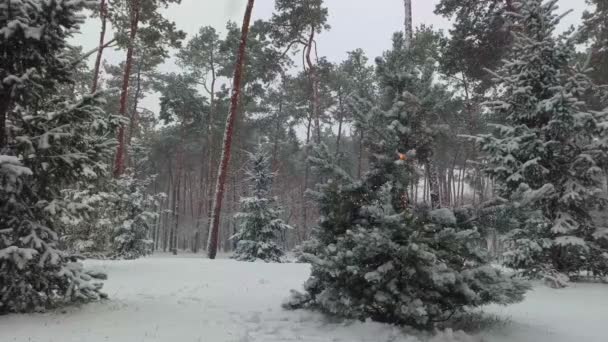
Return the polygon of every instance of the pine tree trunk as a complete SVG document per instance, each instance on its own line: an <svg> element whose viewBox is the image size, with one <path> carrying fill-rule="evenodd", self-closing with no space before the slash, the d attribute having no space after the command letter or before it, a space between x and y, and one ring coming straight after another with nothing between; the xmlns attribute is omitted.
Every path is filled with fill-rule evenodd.
<svg viewBox="0 0 608 342"><path fill-rule="evenodd" d="M282 115L283 108L284 94L281 93L279 101L279 107L276 115L275 122L275 133L273 146L272 159L271 170L276 173L278 170L278 154L279 134L281 127L281 121L280 119Z"/></svg>
<svg viewBox="0 0 608 342"><path fill-rule="evenodd" d="M187 192L189 196L190 212L190 214L192 221L196 220L197 216L197 212L195 208L194 193L193 189L195 189L194 182L194 178L195 178L192 172L188 172L188 185L185 189Z"/></svg>
<svg viewBox="0 0 608 342"><path fill-rule="evenodd" d="M404 18L404 36L405 48L408 49L410 48L413 40L413 29L412 6L412 0L404 0L405 17Z"/></svg>
<svg viewBox="0 0 608 342"><path fill-rule="evenodd" d="M239 202L237 192L237 177L236 172L233 176L233 190L232 194L233 206L233 214L237 212L239 207ZM236 234L238 229L237 225L237 221L234 219L232 219L232 233L228 235L227 244L227 250L233 250L236 246L230 244L234 241L230 239L230 236L232 236Z"/></svg>
<svg viewBox="0 0 608 342"><path fill-rule="evenodd" d="M198 240L199 248L203 248L203 245L201 244L203 236L202 226L203 216L204 210L209 208L205 208L205 204L207 201L207 193L209 186L210 181L206 173L204 164L205 160L203 160L200 167L200 171L198 201L198 206L196 218L196 225L195 229L198 234L198 236L201 241ZM210 153L211 152L207 152L207 157L211 159Z"/></svg>
<svg viewBox="0 0 608 342"><path fill-rule="evenodd" d="M361 130L360 132L358 161L357 176L358 179L361 179L362 175L362 171L363 155L364 148L363 144L364 138L364 132Z"/></svg>
<svg viewBox="0 0 608 342"><path fill-rule="evenodd" d="M417 206L418 200L418 195L420 179L417 176L416 178L414 194L414 204L416 204Z"/></svg>
<svg viewBox="0 0 608 342"><path fill-rule="evenodd" d="M459 198L459 204L460 206L464 205L464 179L466 172L466 160L465 160L460 171L459 178L458 190Z"/></svg>
<svg viewBox="0 0 608 342"><path fill-rule="evenodd" d="M131 145L131 142L136 130L137 126L138 114L137 110L139 103L139 97L141 94L141 81L142 65L144 56L142 55L139 60L137 65L136 88L133 106L132 111L130 117L128 138L127 146Z"/></svg>
<svg viewBox="0 0 608 342"><path fill-rule="evenodd" d="M107 13L108 9L107 7L106 0L100 0L100 17L101 25L100 38L99 45L94 67L93 82L91 90L91 93L95 93L98 87L101 63L104 49L105 49L105 39L107 24Z"/></svg>
<svg viewBox="0 0 608 342"><path fill-rule="evenodd" d="M451 203L453 207L456 207L456 199L458 198L458 194L456 191L456 166L452 166L452 168L450 171L450 192L451 196L450 198L452 202Z"/></svg>
<svg viewBox="0 0 608 342"><path fill-rule="evenodd" d="M214 163L215 151L214 146L215 138L213 121L215 116L215 110L216 106L215 99L215 86L217 81L214 61L211 61L211 74L210 101L210 109L207 117L208 125L208 138L207 140L209 157L207 161L207 196L206 194L207 202L207 226L211 228L213 201L214 189L211 185L213 182L214 176ZM209 228L207 230L206 238L208 238L210 233Z"/></svg>
<svg viewBox="0 0 608 342"><path fill-rule="evenodd" d="M153 211L159 213L159 215L154 219L154 223L152 226L152 232L148 231L149 239L151 238L152 244L152 252L156 251L156 244L158 233L158 228L160 225L160 220L161 216L160 215L162 203L162 201L154 205ZM156 178L153 183L154 184L153 189L153 193L156 194L158 193L158 178Z"/></svg>
<svg viewBox="0 0 608 342"><path fill-rule="evenodd" d="M342 135L342 129L344 116L343 103L340 93L338 96L339 113L338 122L338 132L336 140L336 156L339 157L340 151L340 146Z"/></svg>
<svg viewBox="0 0 608 342"><path fill-rule="evenodd" d="M302 231L305 233L307 229L307 202L305 197L305 193L308 187L310 168L309 162L308 160L310 152L310 146L312 122L312 116L310 116L308 120L307 129L307 133L305 153L305 169L304 182L301 193L301 204L303 212L302 213Z"/></svg>
<svg viewBox="0 0 608 342"><path fill-rule="evenodd" d="M448 200L448 190L446 178L447 178L447 174L446 170L442 168L438 170L438 178L440 194L440 206L447 206Z"/></svg>
<svg viewBox="0 0 608 342"><path fill-rule="evenodd" d="M138 30L140 10L141 9L140 0L133 0L131 7L131 21L129 43L125 65L122 88L120 99L120 105L119 114L122 116L127 116L127 109L129 86L129 82L133 61L133 56L137 31ZM114 177L118 178L124 173L125 169L126 142L125 139L125 128L123 123L119 127L117 136L118 144L114 165Z"/></svg>
<svg viewBox="0 0 608 342"><path fill-rule="evenodd" d="M163 232L163 239L162 244L163 248L163 252L166 252L168 247L168 235L170 228L170 222L171 218L169 209L171 208L173 196L172 197L173 178L171 165L169 162L168 167L168 177L166 194L167 196L165 200L165 211L163 214L163 224L162 228Z"/></svg>
<svg viewBox="0 0 608 342"><path fill-rule="evenodd" d="M312 92L312 101L313 117L315 121L316 143L320 145L321 139L320 114L319 84L319 81L316 66L313 64L311 56L312 51L314 42L315 28L311 26L311 30L307 47L306 57L306 61L308 65L309 70L309 74Z"/></svg>
<svg viewBox="0 0 608 342"><path fill-rule="evenodd" d="M8 112L10 106L10 102L11 102L9 93L12 89L7 89L0 97L0 153L4 153L4 150L8 143L7 128L6 124Z"/></svg>
<svg viewBox="0 0 608 342"><path fill-rule="evenodd" d="M438 178L438 173L437 168L434 161L430 160L426 162L426 167L429 180L430 200L432 209L436 209L441 207L440 200L440 192Z"/></svg>
<svg viewBox="0 0 608 342"><path fill-rule="evenodd" d="M245 59L247 40L254 2L254 0L248 0L248 3L243 21L241 39L236 64L233 85L230 112L227 119L223 145L222 155L216 184L215 197L213 208L213 215L210 226L210 231L207 251L209 259L215 259L218 247L219 229L222 203L231 155L231 151L233 135L233 131L239 107L239 103L243 70Z"/></svg>
<svg viewBox="0 0 608 342"><path fill-rule="evenodd" d="M155 234L154 245L154 251L156 251L160 249L160 243L161 239L160 236L162 228L163 222L163 214L166 200L163 197L160 202L159 207L157 224L155 230L156 230Z"/></svg>
<svg viewBox="0 0 608 342"><path fill-rule="evenodd" d="M173 219L174 217L173 226L173 239L171 249L172 255L177 255L179 236L179 229L180 207L181 198L180 194L181 186L181 180L182 174L180 165L182 161L178 161L178 166L177 177L175 188L175 198L173 212ZM178 160L181 158L178 156Z"/></svg>
<svg viewBox="0 0 608 342"><path fill-rule="evenodd" d="M167 221L168 225L169 237L164 250L169 249L169 251L172 251L174 238L174 228L175 214L175 210L177 199L176 181L175 178L172 182L172 192L171 211L171 215L169 216Z"/></svg>
<svg viewBox="0 0 608 342"><path fill-rule="evenodd" d="M184 161L183 140L184 130L182 126L180 134L180 142L178 147L176 159L177 159L177 172L175 185L176 191L176 200L174 203L174 240L172 244L172 253L176 256L179 248L179 223L182 212L179 211L187 212L181 208L185 207L185 180L183 180L184 176L184 169L183 165Z"/></svg>

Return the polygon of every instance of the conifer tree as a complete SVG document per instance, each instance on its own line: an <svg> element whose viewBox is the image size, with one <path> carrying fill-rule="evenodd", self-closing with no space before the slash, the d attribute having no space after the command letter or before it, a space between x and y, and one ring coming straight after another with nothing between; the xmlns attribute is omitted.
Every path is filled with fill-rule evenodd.
<svg viewBox="0 0 608 342"><path fill-rule="evenodd" d="M531 275L544 276L555 280L555 274L576 275L583 270L590 270L603 276L608 273L607 243L608 231L598 228L592 220L591 212L608 204L601 190L608 157L607 130L607 113L593 112L581 99L594 86L573 63L576 51L573 41L565 35L557 37L554 31L562 16L555 14L557 1L526 0L521 3L512 19L517 26L511 58L494 74L497 88L501 90L501 95L489 104L492 115L504 123L494 126L496 133L479 137L482 150L488 153L488 173L499 184L498 195L515 203L519 213L514 216L519 228L510 232L511 249L506 255L506 265Z"/></svg>
<svg viewBox="0 0 608 342"><path fill-rule="evenodd" d="M99 94L79 96L75 99L61 94L62 87L73 82L72 61L68 57L70 49L67 41L83 21L80 11L95 2L83 0L11 0L0 3L0 54L5 57L0 60L0 137L0 306L0 313L34 311L72 302L96 300L104 296L100 291L102 284L96 281L73 256L59 249L59 230L64 223L82 214L83 208L64 196L62 191L67 188L84 188L107 174L109 166L104 162L110 158L115 143L110 137L119 122L117 117L107 115L100 107L103 102Z"/></svg>
<svg viewBox="0 0 608 342"><path fill-rule="evenodd" d="M249 169L247 173L250 184L251 197L241 197L241 211L234 216L239 225L239 230L233 237L237 242L234 258L243 261L249 261L262 260L268 262L280 262L284 253L281 248L277 245L276 241L280 234L292 228L279 218L281 211L275 204L275 199L271 197L271 188L274 175L271 170L270 158L260 145L256 152L249 155Z"/></svg>
<svg viewBox="0 0 608 342"><path fill-rule="evenodd" d="M152 229L158 215L155 210L157 209L159 199L164 194L153 195L146 193L152 180L151 178L138 179L133 175L128 173L117 179L114 191L116 201L112 209L114 215L113 220L115 224L112 241L113 245L112 252L114 257L129 259L134 259L151 254L153 250L153 242L150 238Z"/></svg>
<svg viewBox="0 0 608 342"><path fill-rule="evenodd" d="M415 163L424 164L431 155L433 138L431 113L443 105L443 99L449 95L442 86L434 83L434 63L423 59L422 66L400 64L408 54L417 51L414 41L413 48L385 54L386 60L379 60L378 69L385 103L370 108L367 102L355 104L356 124L367 132L365 144L370 153L370 171L357 181L334 162L334 155L325 147L318 148L310 161L326 181L311 195L318 204L321 216L312 240L302 248L302 259L312 265L311 276L304 285L305 293L295 292L285 306L289 308L313 308L334 315L428 328L468 308L492 303L505 304L521 301L527 285L504 275L489 264L489 258L480 248L481 237L467 210L414 208L407 196L408 187L417 175ZM396 37L396 43L402 42L402 38Z"/></svg>

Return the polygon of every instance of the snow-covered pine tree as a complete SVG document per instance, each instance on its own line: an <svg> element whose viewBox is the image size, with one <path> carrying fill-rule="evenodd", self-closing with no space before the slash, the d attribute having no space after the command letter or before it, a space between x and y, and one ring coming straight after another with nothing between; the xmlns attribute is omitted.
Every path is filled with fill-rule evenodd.
<svg viewBox="0 0 608 342"><path fill-rule="evenodd" d="M115 223L112 252L113 257L129 259L134 259L151 254L153 251L153 242L151 239L151 233L158 216L157 212L160 197L165 195L163 194L152 195L148 193L149 186L153 179L149 177L142 179L136 179L129 170L127 173L116 180L115 193L117 197L113 209L116 216L112 219Z"/></svg>
<svg viewBox="0 0 608 342"><path fill-rule="evenodd" d="M400 64L414 61L398 56L408 54L398 43L394 51L385 55L385 61L379 61L378 71L386 105L376 106L364 113L356 113L357 123L367 134L365 144L370 153L370 171L358 181L334 163L334 155L322 146L316 150L311 162L326 180L312 196L317 200L321 216L312 240L303 248L302 258L313 266L311 276L304 285L305 293L293 292L285 308L314 308L333 315L364 320L369 319L385 322L428 328L468 308L492 303L507 304L522 300L527 285L504 275L489 264L489 258L480 248L481 237L467 210L413 208L406 195L409 184L416 175L415 163L424 164L431 154L433 139L429 116L449 94L434 82L434 62L423 58L421 64Z"/></svg>
<svg viewBox="0 0 608 342"><path fill-rule="evenodd" d="M284 252L276 243L278 237L287 230L292 229L280 217L281 211L271 194L272 181L274 176L271 170L270 158L261 144L254 153L249 153L249 168L247 172L251 195L250 197L244 197L240 199L241 211L235 215L238 225L238 231L232 238L238 243L233 257L238 260L245 261L251 261L262 260L266 262L281 262Z"/></svg>
<svg viewBox="0 0 608 342"><path fill-rule="evenodd" d="M70 188L62 191L64 198L72 204L72 208L78 208L75 215L65 216L69 219L63 219L60 235L62 243L69 252L91 258L106 258L111 245L110 242L114 225L112 219L114 215L112 208L115 202L116 196L109 188L109 184L113 183L113 179L107 179L107 182L103 182L87 185L82 188Z"/></svg>
<svg viewBox="0 0 608 342"><path fill-rule="evenodd" d="M119 178L106 179L100 184L89 185L82 189L68 189L63 191L64 196L69 199L72 208L79 208L75 215L71 215L68 220L64 220L62 239L69 250L80 255L96 258L111 258L134 259L151 254L153 250L153 242L151 236L158 217L158 207L160 199L166 195L162 193L156 194L150 193L150 185L155 177L135 176L132 171L127 169L127 173Z"/></svg>
<svg viewBox="0 0 608 342"><path fill-rule="evenodd" d="M555 29L562 17L556 14L556 1L524 0L517 7L517 13L511 16L517 27L511 58L495 73L496 85L501 95L488 105L493 115L501 123L496 125L494 134L478 137L481 147L488 155L488 174L498 182L498 195L515 203L520 212L514 219L518 219L518 228L509 233L509 239L512 246L506 256L506 266L521 270L530 275L554 278L556 273L578 275L579 271L590 270L600 275L608 274L608 251L607 247L608 230L595 226L590 214L594 209L606 207L607 200L601 189L608 160L608 113L591 112L585 103L580 100L593 84L573 65L575 50L574 42L566 35L556 36Z"/></svg>
<svg viewBox="0 0 608 342"><path fill-rule="evenodd" d="M62 191L69 187L85 186L108 172L106 161L110 159L114 144L111 135L118 123L117 118L107 115L99 108L103 100L96 94L70 99L60 94L61 87L71 82L74 61L67 58L70 48L66 41L85 19L78 13L93 2L82 0L7 0L0 4L0 81L0 313L33 311L71 302L96 300L105 295L100 292L102 284L94 279L93 273L87 273L74 257L58 249L60 227L80 212L82 207L64 198Z"/></svg>

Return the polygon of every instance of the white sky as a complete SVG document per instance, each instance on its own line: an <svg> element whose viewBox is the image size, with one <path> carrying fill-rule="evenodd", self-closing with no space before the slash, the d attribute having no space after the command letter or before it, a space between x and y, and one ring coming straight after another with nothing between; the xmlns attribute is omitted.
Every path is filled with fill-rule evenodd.
<svg viewBox="0 0 608 342"><path fill-rule="evenodd" d="M332 27L330 31L323 33L318 39L319 56L327 56L329 60L336 62L345 58L347 52L361 47L372 60L390 47L392 35L395 31L403 30L403 0L324 0L329 10L329 23ZM240 23L244 12L246 0L182 0L181 5L174 5L165 11L165 16L176 22L178 28L183 30L190 36L195 35L200 27L210 25L223 32L227 21L232 20ZM427 24L447 31L451 24L444 18L432 13L439 0L413 0L414 25ZM95 48L99 38L99 22L94 18L85 24L80 35L74 38L75 43L83 46L85 51ZM585 6L585 0L558 0L562 11L570 9L575 10L562 23L563 28L578 24ZM272 14L274 7L274 0L257 0L254 9L254 19L268 19ZM111 63L118 63L124 59L124 51L107 51L103 59ZM158 100L156 96L150 96L142 103L146 108L156 111L158 107ZM160 69L164 71L175 70L174 63L168 62Z"/></svg>

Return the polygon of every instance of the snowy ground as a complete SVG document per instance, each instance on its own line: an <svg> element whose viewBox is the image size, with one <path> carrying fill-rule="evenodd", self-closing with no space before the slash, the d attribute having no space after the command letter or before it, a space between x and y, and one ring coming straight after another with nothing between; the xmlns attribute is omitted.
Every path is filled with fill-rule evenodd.
<svg viewBox="0 0 608 342"><path fill-rule="evenodd" d="M513 342L606 342L608 337L605 326L608 321L608 285L582 284L563 290L554 290L540 286L530 293L524 303L506 308L490 307L484 310L498 317L499 322L481 333L470 334L445 332L433 337L414 336L395 327L374 323L331 321L319 314L303 311L283 311L279 305L292 288L300 288L309 271L308 266L301 264L285 264L241 263L226 259L213 261L190 257L159 256L135 261L95 261L88 264L105 270L110 276L104 287L111 300L46 314L0 316L0 342L41 342L254 342L297 341L322 342L417 342L422 341L443 342L464 341Z"/></svg>

